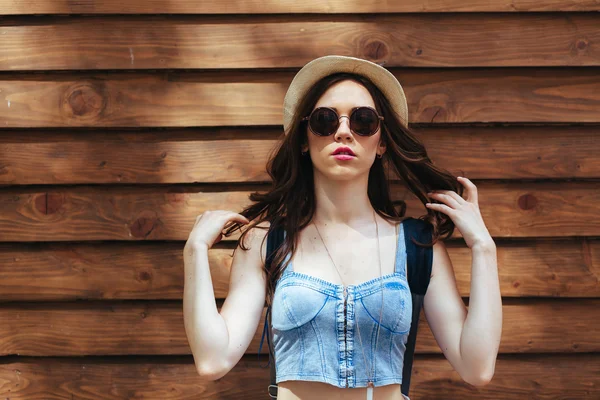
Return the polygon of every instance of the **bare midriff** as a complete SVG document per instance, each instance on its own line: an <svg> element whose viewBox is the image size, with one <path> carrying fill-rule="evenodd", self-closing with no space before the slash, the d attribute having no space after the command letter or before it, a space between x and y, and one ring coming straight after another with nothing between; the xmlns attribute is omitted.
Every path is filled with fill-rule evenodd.
<svg viewBox="0 0 600 400"><path fill-rule="evenodd" d="M307 381L283 381L278 384L278 393L277 400L364 400L366 397L366 388L340 388L326 383ZM374 399L383 400L403 400L404 398L401 392L401 385L397 384L392 384L388 385L375 387L373 393Z"/></svg>

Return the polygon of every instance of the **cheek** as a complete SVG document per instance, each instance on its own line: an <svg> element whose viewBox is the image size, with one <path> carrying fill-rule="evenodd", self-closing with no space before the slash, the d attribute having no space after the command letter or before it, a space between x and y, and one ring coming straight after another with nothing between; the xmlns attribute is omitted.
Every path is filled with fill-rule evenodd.
<svg viewBox="0 0 600 400"><path fill-rule="evenodd" d="M307 136L307 141L309 150L314 154L320 154L321 152L325 152L324 148L328 146L331 143L332 137L319 137L309 132L309 136Z"/></svg>
<svg viewBox="0 0 600 400"><path fill-rule="evenodd" d="M365 144L365 151L371 154L375 157L377 152L379 151L379 145L381 141L380 136L381 135L376 135L373 137L369 139L373 139L368 142L368 144Z"/></svg>
<svg viewBox="0 0 600 400"><path fill-rule="evenodd" d="M364 157L369 158L372 156L374 157L378 149L378 145L380 141L379 135L375 135L371 137L365 137L359 138L359 144L360 150L363 156Z"/></svg>

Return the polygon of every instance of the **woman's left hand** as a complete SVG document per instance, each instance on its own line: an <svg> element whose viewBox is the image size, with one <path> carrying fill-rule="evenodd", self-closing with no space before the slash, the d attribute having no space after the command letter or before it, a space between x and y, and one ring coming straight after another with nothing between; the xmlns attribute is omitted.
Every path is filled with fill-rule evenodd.
<svg viewBox="0 0 600 400"><path fill-rule="evenodd" d="M466 188L466 199L464 199L454 191L446 190L434 190L427 195L443 203L444 204L430 203L425 204L429 208L441 212L449 216L463 237L468 247L472 250L475 246L493 244L493 240L486 227L479 210L477 188L469 179L462 177L457 177L458 181Z"/></svg>

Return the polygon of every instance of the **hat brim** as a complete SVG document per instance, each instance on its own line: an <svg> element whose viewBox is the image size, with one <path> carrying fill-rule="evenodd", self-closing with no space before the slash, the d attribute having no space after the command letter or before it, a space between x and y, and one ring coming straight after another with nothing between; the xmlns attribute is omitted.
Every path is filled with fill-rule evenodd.
<svg viewBox="0 0 600 400"><path fill-rule="evenodd" d="M408 126L408 112L406 96L402 87L394 75L386 69L379 65L370 61L354 57L334 55L328 55L313 60L306 64L294 77L284 97L284 110L283 122L284 132L287 132L295 111L300 101L314 84L324 77L339 72L353 73L367 78L380 90L390 103L393 110L397 115L400 121L404 126Z"/></svg>

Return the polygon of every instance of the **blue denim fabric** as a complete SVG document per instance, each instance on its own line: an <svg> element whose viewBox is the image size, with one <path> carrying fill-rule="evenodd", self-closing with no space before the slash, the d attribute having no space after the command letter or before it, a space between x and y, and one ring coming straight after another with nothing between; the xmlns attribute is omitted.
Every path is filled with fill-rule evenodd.
<svg viewBox="0 0 600 400"><path fill-rule="evenodd" d="M402 383L403 359L411 324L412 310L412 300L406 273L407 258L403 226L401 222L398 231L395 272L359 284L347 286L347 304L344 308L343 286L312 276L294 271L291 263L286 267L276 285L271 312L277 383L289 380L319 381L343 388L366 387L368 377L358 334L356 320L359 327L368 366L375 366L370 375L374 377L374 385L379 386ZM382 321L379 321L381 298L381 281L383 281L384 300ZM379 324L380 330L376 351L375 340Z"/></svg>

